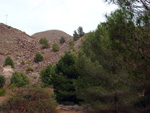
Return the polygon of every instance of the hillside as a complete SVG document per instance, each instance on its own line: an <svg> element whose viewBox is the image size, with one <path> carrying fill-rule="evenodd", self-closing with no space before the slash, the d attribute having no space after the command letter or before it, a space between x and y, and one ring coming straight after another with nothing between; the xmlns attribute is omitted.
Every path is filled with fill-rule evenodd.
<svg viewBox="0 0 150 113"><path fill-rule="evenodd" d="M47 31L36 33L33 35L31 36L33 37L39 41L40 39L44 37L47 38L50 44L50 48L46 49L41 49L41 53L43 53L44 59L44 61L38 64L37 68L35 69L39 72L42 68L43 67L48 65L49 64L56 64L59 60L62 55L64 55L64 52L72 49L69 46L69 41L73 39L73 37L66 33L62 31L58 30L49 30ZM52 46L54 42L57 42L58 43L60 47L60 51L56 52L53 52L52 47ZM63 42L61 45L60 40L61 36L63 36L65 39L66 40L64 44ZM40 43L39 46L41 47Z"/></svg>
<svg viewBox="0 0 150 113"><path fill-rule="evenodd" d="M62 31L58 30L50 30L42 32L36 33L34 35L30 36L26 34L26 33L7 25L0 23L0 74L11 77L10 76L12 75L12 72L19 71L23 71L31 78L33 82L36 82L38 79L34 79L35 75L38 78L40 72L43 67L48 65L51 64L56 64L59 60L64 54L64 52L72 49L69 45L70 40L74 39L73 38L73 37ZM13 59L13 60L15 64L15 68L13 69L7 69L9 67L3 68L4 61L8 55L9 56ZM39 41L41 37L46 37L48 40L50 44L50 48L46 49L42 49L40 44ZM44 58L44 60L43 62L35 63L34 60L35 55L37 51L41 52ZM54 42L56 42L59 44L60 48L61 49L57 52L52 51L52 46ZM75 41L75 43L74 47L75 47L77 51L79 46L82 43L81 38L77 41ZM60 40L61 36L65 37L65 43L60 43ZM26 68L27 70L30 66L35 71L31 72L26 72ZM22 63L22 62L24 62L23 66ZM7 70L11 70L10 72L8 71Z"/></svg>
<svg viewBox="0 0 150 113"><path fill-rule="evenodd" d="M22 61L29 62L33 60L33 55L34 57L35 52L39 50L38 45L38 41L34 39L34 38L19 30L7 25L0 23L0 66L1 68L3 64L6 57L7 56L11 56L11 57L15 62L15 66L20 65L20 64Z"/></svg>

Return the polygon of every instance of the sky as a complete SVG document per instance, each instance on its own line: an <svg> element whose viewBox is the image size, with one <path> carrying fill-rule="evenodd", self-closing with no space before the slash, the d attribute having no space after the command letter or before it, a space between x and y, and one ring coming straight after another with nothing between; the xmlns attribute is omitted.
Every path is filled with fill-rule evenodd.
<svg viewBox="0 0 150 113"><path fill-rule="evenodd" d="M104 4L104 0L0 0L0 23L3 23L18 29L30 35L34 34L35 33L48 30L52 30L56 29L61 30L71 35L73 35L74 30L77 30L79 26L83 26L82 27L85 33L86 32L92 31L96 29L98 24L105 21L105 14L109 14L116 9L117 9L117 6L111 4L105 3Z"/></svg>

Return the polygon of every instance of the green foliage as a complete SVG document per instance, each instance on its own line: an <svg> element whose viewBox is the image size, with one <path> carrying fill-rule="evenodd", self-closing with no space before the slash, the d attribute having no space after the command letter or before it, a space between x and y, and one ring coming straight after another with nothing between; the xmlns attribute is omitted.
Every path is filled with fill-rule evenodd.
<svg viewBox="0 0 150 113"><path fill-rule="evenodd" d="M43 83L44 87L50 86L52 83L52 75L56 74L55 73L54 67L50 64L49 66L45 67L41 70L40 76L41 80Z"/></svg>
<svg viewBox="0 0 150 113"><path fill-rule="evenodd" d="M86 33L83 32L83 28L80 26L79 25L78 32L79 37L81 37Z"/></svg>
<svg viewBox="0 0 150 113"><path fill-rule="evenodd" d="M44 59L41 53L39 52L37 52L34 59L34 62L38 63L39 62L43 61Z"/></svg>
<svg viewBox="0 0 150 113"><path fill-rule="evenodd" d="M44 49L45 48L50 48L50 45L47 39L45 38L41 38L40 40L40 44L42 44L42 48Z"/></svg>
<svg viewBox="0 0 150 113"><path fill-rule="evenodd" d="M74 46L74 41L72 39L69 43L70 48L73 48Z"/></svg>
<svg viewBox="0 0 150 113"><path fill-rule="evenodd" d="M74 54L70 52L66 52L66 53L60 60L56 65L55 71L55 75L53 75L53 82L54 92L56 96L57 101L61 104L63 103L64 104L78 104L79 102L78 98L77 100L74 84L74 79L77 79L79 75L75 67L76 58L77 58Z"/></svg>
<svg viewBox="0 0 150 113"><path fill-rule="evenodd" d="M92 32L87 35L80 51L78 60L76 64L77 69L81 76L75 82L76 86L76 90L78 93L78 98L83 99L85 103L90 104L93 110L98 113L101 112L108 112L108 111L116 113L119 112L131 112L134 103L138 97L138 92L137 87L139 86L138 82L133 79L133 73L131 73L131 69L136 69L135 63L131 66L132 62L136 58L132 59L134 51L139 50L135 48L139 45L134 41L135 36L133 32L137 32L134 24L132 21L132 14L125 10L117 10L109 16L106 16L106 22L99 25L95 32ZM139 59L136 63L142 60ZM137 53L134 54L137 55Z"/></svg>
<svg viewBox="0 0 150 113"><path fill-rule="evenodd" d="M60 50L60 48L57 42L55 42L52 47L53 51L56 52Z"/></svg>
<svg viewBox="0 0 150 113"><path fill-rule="evenodd" d="M28 85L30 81L27 75L23 72L14 72L12 75L11 80L11 84L14 84L18 87L23 87L27 85L27 83Z"/></svg>
<svg viewBox="0 0 150 113"><path fill-rule="evenodd" d="M5 66L10 65L13 69L14 67L14 63L12 59L10 58L12 57L7 56L7 59L6 57L5 62L3 66Z"/></svg>
<svg viewBox="0 0 150 113"><path fill-rule="evenodd" d="M5 113L11 112L28 113L57 113L56 107L57 105L54 99L53 100L54 96L52 94L47 91L44 90L46 89L41 88L39 85L35 84L33 85L29 88L19 89L21 90L15 90L12 95L12 96L7 102L3 103L0 107L0 111L7 112Z"/></svg>
<svg viewBox="0 0 150 113"><path fill-rule="evenodd" d="M2 88L1 90L0 88L0 96L5 96L6 92L6 88Z"/></svg>
<svg viewBox="0 0 150 113"><path fill-rule="evenodd" d="M73 40L76 41L80 38L75 29L73 36Z"/></svg>
<svg viewBox="0 0 150 113"><path fill-rule="evenodd" d="M34 71L32 67L28 67L26 70L26 72L33 72Z"/></svg>
<svg viewBox="0 0 150 113"><path fill-rule="evenodd" d="M109 21L107 25L108 25L110 37L114 39L112 44L117 54L119 53L123 60L125 61L123 65L127 70L130 75L130 78L137 84L135 88L137 88L138 93L144 92L143 93L142 101L140 96L138 100L138 101L135 106L143 106L143 108L140 107L140 111L137 112L145 112L145 113L150 111L149 107L150 105L150 94L150 75L150 71L148 71L150 66L150 48L150 20L149 22L150 16L150 9L149 11L150 2L147 0L139 0L141 1L135 0L122 0L124 1L118 0L107 0L107 2L112 3L118 4L118 5L122 11L122 15L126 10L128 13L128 15L125 15L119 16L123 18L118 18L120 12L115 14L110 17L108 17ZM118 48L120 48L121 46L122 50Z"/></svg>
<svg viewBox="0 0 150 113"><path fill-rule="evenodd" d="M5 84L5 77L2 75L0 75L0 89L1 87L2 89Z"/></svg>
<svg viewBox="0 0 150 113"><path fill-rule="evenodd" d="M64 43L65 41L65 40L64 36L61 36L60 43Z"/></svg>
<svg viewBox="0 0 150 113"><path fill-rule="evenodd" d="M16 84L13 83L9 85L9 89L13 90L17 87Z"/></svg>

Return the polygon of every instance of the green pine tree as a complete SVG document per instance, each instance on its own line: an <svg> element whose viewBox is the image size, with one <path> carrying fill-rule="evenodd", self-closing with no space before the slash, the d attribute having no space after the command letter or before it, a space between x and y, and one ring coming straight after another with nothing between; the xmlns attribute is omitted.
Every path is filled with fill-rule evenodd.
<svg viewBox="0 0 150 113"><path fill-rule="evenodd" d="M76 41L80 38L75 29L73 36L73 40Z"/></svg>
<svg viewBox="0 0 150 113"><path fill-rule="evenodd" d="M76 58L77 58L73 53L69 52L67 52L59 61L56 65L55 71L55 75L53 75L53 82L54 92L56 96L57 101L61 104L77 104L79 103L79 99L77 99L76 94L74 83L74 80L78 78L79 75L77 71L75 66Z"/></svg>
<svg viewBox="0 0 150 113"><path fill-rule="evenodd" d="M60 48L57 42L55 42L52 47L53 51L56 52L60 50Z"/></svg>
<svg viewBox="0 0 150 113"><path fill-rule="evenodd" d="M3 66L5 66L10 65L13 69L14 67L14 63L10 56L7 56L6 60L5 58L5 62Z"/></svg>
<svg viewBox="0 0 150 113"><path fill-rule="evenodd" d="M81 37L86 33L83 32L83 28L80 26L79 25L78 32L79 37Z"/></svg>
<svg viewBox="0 0 150 113"><path fill-rule="evenodd" d="M43 61L44 59L41 53L39 52L37 52L34 59L34 62L38 63L39 62Z"/></svg>

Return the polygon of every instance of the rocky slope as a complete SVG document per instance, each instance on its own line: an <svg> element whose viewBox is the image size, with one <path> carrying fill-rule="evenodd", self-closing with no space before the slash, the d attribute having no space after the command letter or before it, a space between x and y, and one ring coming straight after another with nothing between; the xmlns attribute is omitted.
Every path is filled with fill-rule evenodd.
<svg viewBox="0 0 150 113"><path fill-rule="evenodd" d="M5 61L6 56L11 56L11 57L15 62L16 67L23 61L28 62L32 61L34 57L34 54L38 51L39 51L38 45L38 41L32 37L21 31L10 26L8 26L4 24L0 23L0 66L1 68L4 63L4 59Z"/></svg>
<svg viewBox="0 0 150 113"><path fill-rule="evenodd" d="M15 64L15 68L11 70L14 71L24 71L32 80L34 82L38 81L39 75L40 72L43 67L48 65L51 64L56 64L64 53L66 51L71 50L69 43L73 38L73 37L62 31L58 30L51 30L37 33L31 36L30 36L23 32L10 26L0 23L0 74L5 74L5 68L3 68L4 61L7 56L11 56ZM42 49L40 44L39 41L41 37L46 37L48 40L50 44L50 48L46 49ZM37 51L40 51L42 54L44 58L44 60L43 62L35 63L34 60L35 55ZM58 43L60 47L60 51L56 52L53 52L52 48L52 44L55 42L57 42ZM61 36L64 36L66 40L65 43L61 44L59 43ZM78 49L78 47L81 43L81 39L77 40L79 41L75 41L75 48ZM31 72L26 72L26 69L30 67L35 71ZM25 64L23 66L22 62L23 60Z"/></svg>

